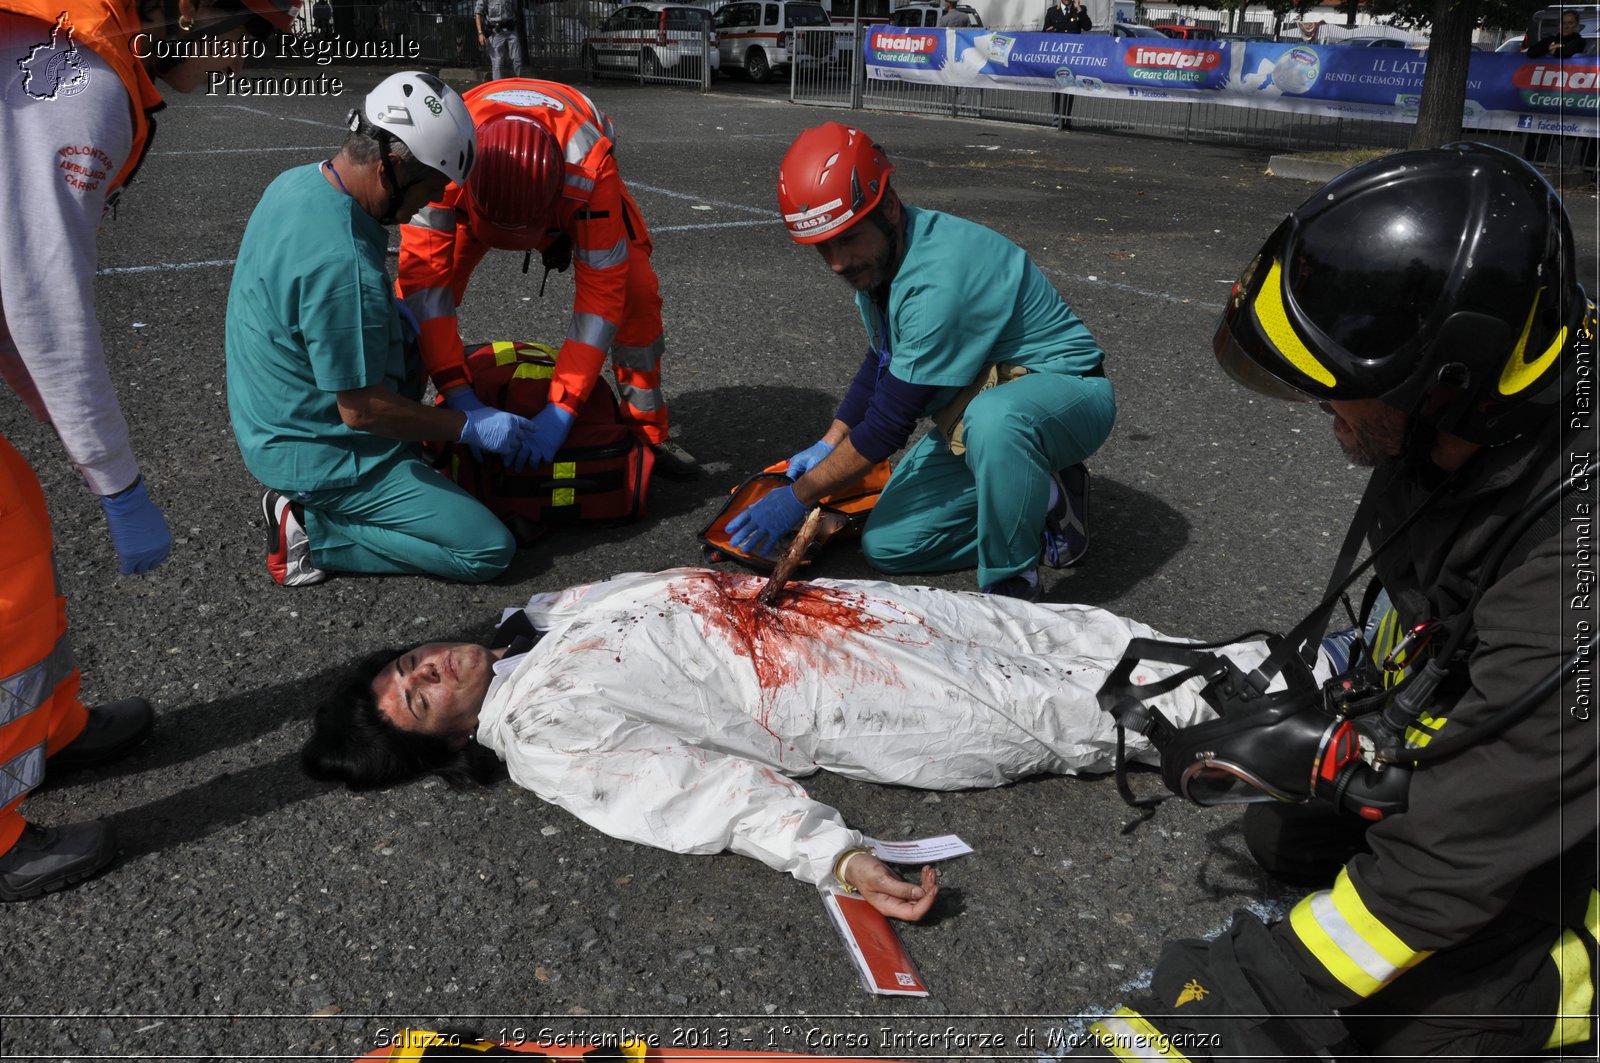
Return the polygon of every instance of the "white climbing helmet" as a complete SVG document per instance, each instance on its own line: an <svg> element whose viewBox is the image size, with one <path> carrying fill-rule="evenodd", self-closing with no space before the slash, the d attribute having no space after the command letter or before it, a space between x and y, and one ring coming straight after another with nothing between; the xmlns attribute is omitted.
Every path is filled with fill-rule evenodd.
<svg viewBox="0 0 1600 1063"><path fill-rule="evenodd" d="M362 113L351 111L351 129L360 131L364 122L374 132L387 134L404 143L418 161L444 174L459 186L464 186L476 160L476 141L473 120L460 94L437 77L424 72L407 71L392 75L381 82L366 96Z"/></svg>

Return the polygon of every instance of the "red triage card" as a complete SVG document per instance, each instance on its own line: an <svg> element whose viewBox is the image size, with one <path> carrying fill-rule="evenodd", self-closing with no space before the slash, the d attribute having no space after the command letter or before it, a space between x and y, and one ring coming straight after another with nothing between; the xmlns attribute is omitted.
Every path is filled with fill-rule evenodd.
<svg viewBox="0 0 1600 1063"><path fill-rule="evenodd" d="M860 897L824 890L823 903L846 946L867 990L873 994L926 996L930 993L916 971L910 957L888 919Z"/></svg>

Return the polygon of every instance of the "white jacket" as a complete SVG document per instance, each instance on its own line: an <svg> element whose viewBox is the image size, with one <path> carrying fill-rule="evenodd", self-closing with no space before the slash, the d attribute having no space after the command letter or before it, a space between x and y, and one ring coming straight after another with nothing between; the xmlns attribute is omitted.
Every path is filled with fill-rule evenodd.
<svg viewBox="0 0 1600 1063"><path fill-rule="evenodd" d="M1115 725L1096 705L1095 692L1131 637L1161 637L1143 625L1085 605L1028 604L1009 598L869 581L792 583L776 611L754 604L761 576L679 568L656 574L634 574L533 598L525 610L535 628L549 633L490 686L476 738L504 759L515 782L609 835L683 853L740 852L812 884L827 878L839 853L862 842L833 808L814 802L793 778L823 769L864 781L937 790L997 786L1035 774L1110 770L1115 746ZM1159 699L1159 706L1179 725L1211 714L1189 684ZM1129 734L1129 752L1147 763L1155 758L1140 735ZM1232 656L1259 660L1261 648L1253 643Z"/></svg>

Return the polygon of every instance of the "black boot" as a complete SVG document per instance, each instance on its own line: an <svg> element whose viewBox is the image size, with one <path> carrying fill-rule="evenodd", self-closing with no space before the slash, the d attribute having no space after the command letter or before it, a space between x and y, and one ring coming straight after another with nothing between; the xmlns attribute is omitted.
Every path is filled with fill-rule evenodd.
<svg viewBox="0 0 1600 1063"><path fill-rule="evenodd" d="M27 824L15 845L0 858L0 901L9 902L33 899L52 891L63 889L83 881L105 868L114 859L116 844L110 828L100 820L53 828Z"/></svg>
<svg viewBox="0 0 1600 1063"><path fill-rule="evenodd" d="M154 715L150 704L142 698L128 698L88 708L88 722L77 738L48 759L48 772L70 770L104 764L124 756L143 740L153 727Z"/></svg>

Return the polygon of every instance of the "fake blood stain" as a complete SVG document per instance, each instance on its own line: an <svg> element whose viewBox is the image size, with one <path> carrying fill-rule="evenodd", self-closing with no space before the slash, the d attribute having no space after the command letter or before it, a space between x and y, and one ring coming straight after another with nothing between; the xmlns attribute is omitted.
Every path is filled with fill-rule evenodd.
<svg viewBox="0 0 1600 1063"><path fill-rule="evenodd" d="M869 600L861 593L803 583L789 583L771 607L756 600L766 581L755 577L711 571L671 589L671 599L686 606L703 619L707 634L723 637L735 654L750 659L759 685L765 692L795 680L802 672L836 668L845 662L829 656L846 633L879 631L886 622L868 612Z"/></svg>

